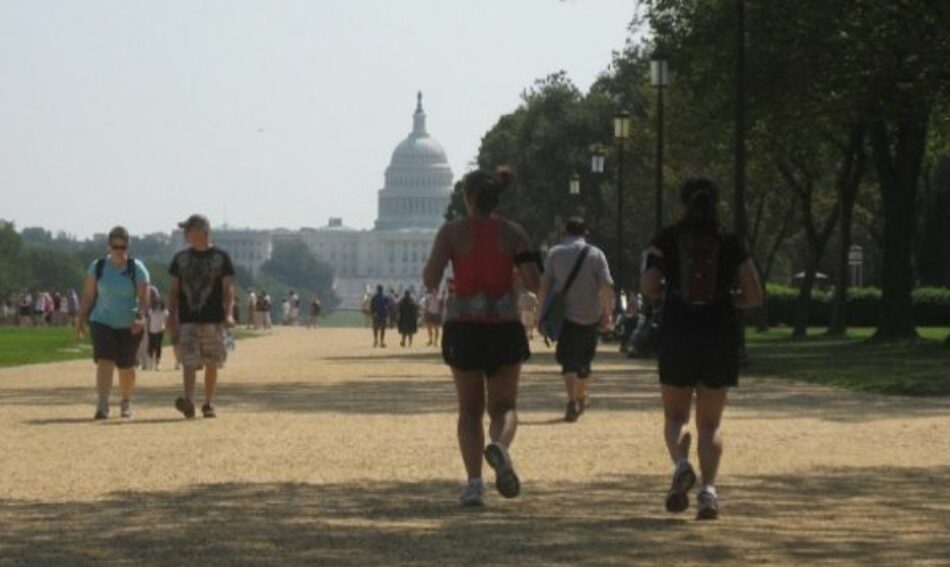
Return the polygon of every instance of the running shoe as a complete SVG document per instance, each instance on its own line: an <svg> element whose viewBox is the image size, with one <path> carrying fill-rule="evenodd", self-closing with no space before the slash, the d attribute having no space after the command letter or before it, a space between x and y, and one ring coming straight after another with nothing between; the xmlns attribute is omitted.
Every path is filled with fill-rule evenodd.
<svg viewBox="0 0 950 567"><path fill-rule="evenodd" d="M682 466L678 466L674 473L671 485L666 498L666 510L673 513L680 513L688 509L689 503L688 492L695 485L697 478L694 469L687 460Z"/></svg>
<svg viewBox="0 0 950 567"><path fill-rule="evenodd" d="M495 486L499 493L506 498L514 498L518 496L520 492L520 481L514 470L510 456L504 446L496 442L489 443L484 452L485 459L495 472L496 478Z"/></svg>
<svg viewBox="0 0 950 567"><path fill-rule="evenodd" d="M698 510L696 520L717 520L719 516L719 508L717 495L711 491L705 490L700 490L697 496L697 500Z"/></svg>
<svg viewBox="0 0 950 567"><path fill-rule="evenodd" d="M571 423L576 422L581 412L578 402L572 400L567 403L566 407L564 421Z"/></svg>
<svg viewBox="0 0 950 567"><path fill-rule="evenodd" d="M206 403L201 407L202 414L204 418L216 418L216 414L214 406Z"/></svg>
<svg viewBox="0 0 950 567"><path fill-rule="evenodd" d="M183 414L185 418L192 419L195 417L195 407L193 402L182 397L176 398L175 405L176 409Z"/></svg>
<svg viewBox="0 0 950 567"><path fill-rule="evenodd" d="M463 507L478 507L483 505L484 485L480 479L478 480L472 480L467 484L460 497L460 502Z"/></svg>
<svg viewBox="0 0 950 567"><path fill-rule="evenodd" d="M109 414L109 408L107 404L101 404L97 406L97 408L94 417L95 420L104 420L108 418Z"/></svg>
<svg viewBox="0 0 950 567"><path fill-rule="evenodd" d="M129 418L133 417L133 409L130 400L122 400L120 406L120 414L122 418Z"/></svg>

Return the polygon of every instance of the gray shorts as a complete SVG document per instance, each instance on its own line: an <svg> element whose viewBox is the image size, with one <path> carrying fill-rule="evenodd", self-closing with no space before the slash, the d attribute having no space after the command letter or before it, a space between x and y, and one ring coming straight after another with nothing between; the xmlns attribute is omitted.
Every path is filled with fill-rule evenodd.
<svg viewBox="0 0 950 567"><path fill-rule="evenodd" d="M224 328L222 324L204 323L182 323L180 329L179 346L182 365L187 369L200 370L206 365L218 368L223 368L227 355L224 338Z"/></svg>

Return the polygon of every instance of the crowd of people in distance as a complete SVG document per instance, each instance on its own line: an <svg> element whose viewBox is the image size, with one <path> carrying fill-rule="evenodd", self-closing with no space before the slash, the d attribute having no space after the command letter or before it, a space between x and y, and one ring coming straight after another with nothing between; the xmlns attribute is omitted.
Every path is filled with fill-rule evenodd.
<svg viewBox="0 0 950 567"><path fill-rule="evenodd" d="M264 289L257 291L250 289L247 294L245 305L246 314L244 322L247 329L256 330L269 330L273 328L272 301L270 294ZM301 297L291 289L281 301L280 306L280 324L284 326L296 326L301 324L304 319L301 315L303 304ZM306 326L311 329L317 327L322 311L322 303L319 295L314 294L310 302ZM241 321L240 312L237 304L235 304L235 321Z"/></svg>
<svg viewBox="0 0 950 567"><path fill-rule="evenodd" d="M79 303L79 298L76 290L57 291L29 290L25 289L20 292L10 294L0 305L0 324L30 327L75 326Z"/></svg>

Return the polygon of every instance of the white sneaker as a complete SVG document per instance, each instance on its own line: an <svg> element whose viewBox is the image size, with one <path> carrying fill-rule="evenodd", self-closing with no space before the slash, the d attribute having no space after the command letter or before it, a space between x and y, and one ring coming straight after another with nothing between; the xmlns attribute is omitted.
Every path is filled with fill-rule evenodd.
<svg viewBox="0 0 950 567"><path fill-rule="evenodd" d="M477 507L483 505L484 483L480 480L472 480L465 487L460 498L461 505L465 507Z"/></svg>
<svg viewBox="0 0 950 567"><path fill-rule="evenodd" d="M696 520L717 520L719 516L719 508L717 495L713 492L708 490L700 490L697 495L698 510Z"/></svg>
<svg viewBox="0 0 950 567"><path fill-rule="evenodd" d="M120 404L120 414L122 418L131 418L133 415L133 409L130 400L122 400Z"/></svg>

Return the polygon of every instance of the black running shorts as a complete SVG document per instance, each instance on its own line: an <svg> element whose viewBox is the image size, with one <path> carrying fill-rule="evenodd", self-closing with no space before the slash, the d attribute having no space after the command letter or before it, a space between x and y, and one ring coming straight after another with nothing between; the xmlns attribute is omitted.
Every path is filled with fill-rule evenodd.
<svg viewBox="0 0 950 567"><path fill-rule="evenodd" d="M524 327L520 322L485 323L450 321L444 324L442 338L442 352L444 361L453 368L464 371L481 371L489 377L502 367L522 363L530 358L530 351Z"/></svg>
<svg viewBox="0 0 950 567"><path fill-rule="evenodd" d="M144 333L132 334L130 328L116 329L99 323L91 322L90 327L93 345L93 358L97 363L99 359L113 361L117 368L124 369L133 368L136 363L138 347Z"/></svg>
<svg viewBox="0 0 950 567"><path fill-rule="evenodd" d="M739 369L737 348L727 348L717 345L683 345L671 346L665 345L660 348L659 359L660 384L684 388L694 388L699 385L714 389L737 386Z"/></svg>
<svg viewBox="0 0 950 567"><path fill-rule="evenodd" d="M599 325L582 325L566 320L557 341L556 348L556 360L561 366L562 374L575 374L580 378L588 378L591 373L591 365L595 356L598 340L598 331Z"/></svg>

